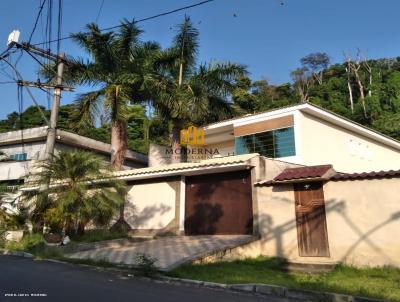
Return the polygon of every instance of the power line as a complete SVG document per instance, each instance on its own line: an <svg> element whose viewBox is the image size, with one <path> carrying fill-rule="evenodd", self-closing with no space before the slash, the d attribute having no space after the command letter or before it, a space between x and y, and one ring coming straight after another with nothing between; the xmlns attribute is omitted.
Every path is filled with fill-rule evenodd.
<svg viewBox="0 0 400 302"><path fill-rule="evenodd" d="M0 84L13 84L17 83L17 81L0 81Z"/></svg>
<svg viewBox="0 0 400 302"><path fill-rule="evenodd" d="M216 0L207 0L205 1L200 2L190 5L186 6L176 9L144 18L136 20L134 20L130 23L134 24L154 19L171 14L184 10L185 10L202 5L215 1ZM34 45L41 45L60 41L69 39L73 38L70 36L66 36L68 37L64 37L52 40L39 43L31 44ZM107 31L115 29L124 26L120 24L121 25L118 25L106 28L100 29L100 31Z"/></svg>
<svg viewBox="0 0 400 302"><path fill-rule="evenodd" d="M43 0L43 2L40 7L39 10L39 11L36 18L33 29L29 37L29 44L31 40L35 31L40 17L45 3L46 1L47 0Z"/></svg>
<svg viewBox="0 0 400 302"><path fill-rule="evenodd" d="M29 88L25 86L26 89L32 100L35 104L39 111L44 121L48 124L50 124L49 123L45 115L41 109L40 110L40 106L34 97L32 93ZM19 81L23 81L23 80L22 76L14 65L10 62L7 59L3 58L3 61L7 63L13 70L15 73L15 74Z"/></svg>
<svg viewBox="0 0 400 302"><path fill-rule="evenodd" d="M98 13L95 21L97 23L99 18L102 11L103 6L104 4L104 0L102 0Z"/></svg>
<svg viewBox="0 0 400 302"><path fill-rule="evenodd" d="M60 54L60 50L61 40L60 41L61 36L62 20L62 12L63 2L62 0L58 0L58 10L57 31L57 53L58 57Z"/></svg>

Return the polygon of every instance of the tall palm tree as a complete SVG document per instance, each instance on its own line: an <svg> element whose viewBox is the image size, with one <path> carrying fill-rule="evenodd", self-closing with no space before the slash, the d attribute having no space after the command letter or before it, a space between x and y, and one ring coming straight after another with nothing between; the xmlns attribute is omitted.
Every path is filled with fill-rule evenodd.
<svg viewBox="0 0 400 302"><path fill-rule="evenodd" d="M94 126L95 122L101 111L110 124L111 132L111 163L115 170L121 170L123 165L128 144L127 126L129 115L128 106L132 103L140 103L151 98L149 83L152 78L154 62L160 52L159 44L152 42L141 42L139 38L142 32L136 25L125 20L117 32L102 33L97 25L93 23L87 25L88 32L73 34L72 37L92 58L86 61L80 58L75 59L75 64L67 66L65 74L65 81L74 84L92 85L96 90L79 95L75 101L77 122L76 126L77 130L86 126ZM120 210L120 219L121 227L128 227L124 221L124 204Z"/></svg>
<svg viewBox="0 0 400 302"><path fill-rule="evenodd" d="M85 61L79 58L75 60L76 64L67 68L65 80L76 84L84 84L94 86L96 90L79 95L75 102L77 111L77 129L89 125L93 126L102 106L111 126L111 144L112 148L111 163L116 170L122 169L127 148L127 129L128 107L131 102L142 102L150 97L149 91L146 87L147 80L152 70L153 59L159 52L160 48L158 44L151 42L142 43L139 38L142 31L132 23L124 21L117 33L112 32L102 33L96 24L87 24L88 33L81 33L73 34L72 38L91 56L90 60Z"/></svg>
<svg viewBox="0 0 400 302"><path fill-rule="evenodd" d="M177 33L173 41L172 47L164 51L159 66L159 77L157 84L158 92L154 97L154 104L158 114L166 120L172 122L171 144L173 153L172 162L180 162L181 159L177 151L180 147L180 130L188 123L201 123L214 121L231 116L234 112L230 104L229 97L235 87L235 78L247 74L245 66L229 62L214 62L197 65L197 56L199 48L199 32L193 25L189 17L185 17L184 21L177 28Z"/></svg>
<svg viewBox="0 0 400 302"><path fill-rule="evenodd" d="M42 185L50 183L51 185L42 190L26 193L27 204L31 206L32 220L38 222L45 220L46 214L51 213L52 219L59 218L60 223L67 233L75 232L76 233L83 232L85 227L89 222L99 226L107 225L116 213L119 207L124 201L124 197L126 190L125 183L116 179L111 177L113 169L101 158L90 152L77 151L75 152L60 152L51 159L44 161L38 163L34 173L30 177L30 185L42 187Z"/></svg>

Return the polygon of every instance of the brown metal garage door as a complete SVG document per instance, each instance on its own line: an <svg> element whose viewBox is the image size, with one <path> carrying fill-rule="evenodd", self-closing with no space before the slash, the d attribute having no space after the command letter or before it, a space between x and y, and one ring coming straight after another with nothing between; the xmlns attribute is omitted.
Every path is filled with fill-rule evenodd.
<svg viewBox="0 0 400 302"><path fill-rule="evenodd" d="M216 234L252 234L253 218L252 205L251 182L250 171L245 170L226 173L211 174L187 177L186 179L185 212L185 235L191 235Z"/></svg>

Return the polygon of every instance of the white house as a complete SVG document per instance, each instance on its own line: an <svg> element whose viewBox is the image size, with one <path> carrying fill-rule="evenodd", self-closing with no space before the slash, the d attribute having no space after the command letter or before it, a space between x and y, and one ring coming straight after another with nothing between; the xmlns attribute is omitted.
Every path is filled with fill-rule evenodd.
<svg viewBox="0 0 400 302"><path fill-rule="evenodd" d="M251 153L258 153L265 157L302 165L319 165L329 163L333 165L338 172L363 172L385 170L395 170L400 169L400 142L394 139L310 103L305 103L278 109L244 116L223 121L205 126L205 136L206 148L218 149L219 156L237 155Z"/></svg>
<svg viewBox="0 0 400 302"><path fill-rule="evenodd" d="M21 180L26 176L35 160L44 159L47 131L47 127L39 127L28 129L8 132L0 134L0 151L4 153L10 160L0 162L0 182L5 182L12 184ZM66 150L86 150L103 156L109 161L111 149L111 145L79 135L58 129L57 132L55 151ZM128 150L126 154L125 168L138 168L147 166L147 156L140 153Z"/></svg>

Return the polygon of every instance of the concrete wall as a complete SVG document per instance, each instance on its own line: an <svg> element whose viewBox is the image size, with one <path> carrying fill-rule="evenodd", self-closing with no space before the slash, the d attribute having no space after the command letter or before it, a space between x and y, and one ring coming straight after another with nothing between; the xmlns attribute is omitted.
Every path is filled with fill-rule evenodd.
<svg viewBox="0 0 400 302"><path fill-rule="evenodd" d="M299 112L300 118L296 120L296 125L299 129L299 137L296 146L301 157L301 164L308 165L331 164L337 171L344 172L363 172L396 169L400 169L400 152L392 148L362 136L356 133L316 118L308 114Z"/></svg>
<svg viewBox="0 0 400 302"><path fill-rule="evenodd" d="M149 149L149 154L148 159L149 157L149 161L148 163L149 167L153 167L162 165L166 165L171 163L171 155L168 155L167 150L171 148L169 147L168 147L156 144L150 144Z"/></svg>
<svg viewBox="0 0 400 302"><path fill-rule="evenodd" d="M232 251L227 257L232 259L262 255L285 257L292 261L313 263L342 262L358 266L374 266L391 265L400 267L400 242L397 237L400 229L400 197L397 192L400 185L400 178L387 179L358 180L348 181L330 181L324 184L324 190L330 257L300 257L298 252L293 185L289 184L270 187L258 187L258 226L261 239L246 246L240 247Z"/></svg>
<svg viewBox="0 0 400 302"><path fill-rule="evenodd" d="M390 179L381 179L329 182L324 185L324 190L327 207L327 224L330 248L332 258L357 265L393 265L400 266L400 241L398 237L400 233L400 197L399 193L400 183L400 177Z"/></svg>
<svg viewBox="0 0 400 302"><path fill-rule="evenodd" d="M231 156L235 154L235 141L233 140L228 140L230 141L225 141L220 143L210 144L206 146L207 148L218 149L220 156Z"/></svg>
<svg viewBox="0 0 400 302"><path fill-rule="evenodd" d="M179 212L180 190L180 178L167 178L165 179L160 179L143 181L131 184L127 194L125 210L125 219L131 226L135 233L142 234L151 235L163 233L177 233L179 226Z"/></svg>
<svg viewBox="0 0 400 302"><path fill-rule="evenodd" d="M0 181L21 179L25 177L29 172L35 161L44 158L45 150L45 141L36 141L32 142L27 142L23 144L13 144L0 146L0 150L9 156L14 154L27 153L27 161L8 161L0 162ZM65 144L56 141L55 152L62 151L71 151L82 150L82 148ZM143 164L132 160L126 159L125 163L123 167L125 169L139 168L143 167ZM100 156L106 161L110 162L110 155L102 153L97 153ZM93 150L86 150L95 153Z"/></svg>

